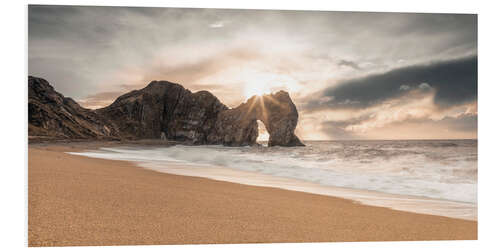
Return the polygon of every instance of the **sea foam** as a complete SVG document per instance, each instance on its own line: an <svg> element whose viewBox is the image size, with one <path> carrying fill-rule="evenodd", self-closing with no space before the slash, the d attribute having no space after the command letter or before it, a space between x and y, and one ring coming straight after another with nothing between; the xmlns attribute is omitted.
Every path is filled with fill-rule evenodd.
<svg viewBox="0 0 500 250"><path fill-rule="evenodd" d="M415 211L415 206L421 206L418 212L465 218L475 218L477 199L477 140L465 140L461 141L376 141L308 142L306 147L285 148L281 147L234 147L212 146L134 147L105 148L76 154L99 158L133 161L145 167L158 171L176 174L197 176L252 185L278 187L288 189L350 198L367 204L391 207L397 209ZM461 208L455 211L448 211L453 206Z"/></svg>

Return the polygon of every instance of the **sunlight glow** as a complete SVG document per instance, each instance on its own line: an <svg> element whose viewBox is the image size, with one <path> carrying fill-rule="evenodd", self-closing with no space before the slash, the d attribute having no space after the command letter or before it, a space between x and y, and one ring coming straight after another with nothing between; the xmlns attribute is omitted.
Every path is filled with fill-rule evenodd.
<svg viewBox="0 0 500 250"><path fill-rule="evenodd" d="M246 99L247 99L255 95L261 96L262 95L271 93L271 89L270 89L269 85L264 82L259 82L261 83L255 82L251 83L247 83L244 87L244 95Z"/></svg>
<svg viewBox="0 0 500 250"><path fill-rule="evenodd" d="M262 121L258 120L257 119L258 127L258 131L259 135L258 136L257 141L268 141L269 139L269 134L266 129L265 126Z"/></svg>
<svg viewBox="0 0 500 250"><path fill-rule="evenodd" d="M255 95L261 96L265 94L269 94L278 90L282 90L290 92L295 92L300 90L301 88L297 81L288 75L278 74L247 69L242 72L238 72L244 84L243 89L243 96L247 99Z"/></svg>

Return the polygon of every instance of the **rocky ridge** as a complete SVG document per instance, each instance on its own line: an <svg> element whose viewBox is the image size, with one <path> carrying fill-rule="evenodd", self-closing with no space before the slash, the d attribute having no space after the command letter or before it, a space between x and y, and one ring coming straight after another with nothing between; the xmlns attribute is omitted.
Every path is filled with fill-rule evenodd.
<svg viewBox="0 0 500 250"><path fill-rule="evenodd" d="M199 91L194 93L178 84L165 81L153 81L144 88L139 90L134 90L119 97L109 106L95 110L85 109L71 99L57 93L49 83L43 79L30 76L28 80L28 111L29 133L30 138L40 137L55 138L78 139L163 139L182 141L192 144L221 144L229 146L238 146L255 145L258 134L257 120L261 120L270 134L268 146L304 146L294 132L298 119L298 112L287 92L281 91L269 95L255 96L233 109L227 107L208 91Z"/></svg>

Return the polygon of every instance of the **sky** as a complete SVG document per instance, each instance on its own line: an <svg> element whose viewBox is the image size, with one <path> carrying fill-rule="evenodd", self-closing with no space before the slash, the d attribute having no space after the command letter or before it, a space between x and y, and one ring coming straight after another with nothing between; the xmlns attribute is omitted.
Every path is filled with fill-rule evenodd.
<svg viewBox="0 0 500 250"><path fill-rule="evenodd" d="M30 75L45 78L61 93L78 101L82 106L93 109L108 105L117 97L129 91L142 88L154 80L165 80L181 84L192 91L209 90L229 107L235 107L252 95L284 90L289 92L300 114L296 134L304 140L431 139L462 139L477 138L477 15L463 14L384 13L364 12L251 10L51 6L30 5L28 9L28 70ZM261 136L266 130L261 126Z"/></svg>

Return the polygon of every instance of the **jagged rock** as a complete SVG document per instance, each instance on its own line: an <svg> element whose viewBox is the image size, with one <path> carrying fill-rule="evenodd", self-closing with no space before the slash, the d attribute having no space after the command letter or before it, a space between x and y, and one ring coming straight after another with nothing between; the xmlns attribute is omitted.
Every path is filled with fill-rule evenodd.
<svg viewBox="0 0 500 250"><path fill-rule="evenodd" d="M208 91L201 91L193 93L178 84L165 81L154 81L141 90L134 90L119 97L109 106L95 110L90 110L83 108L70 98L66 98L54 90L45 80L29 76L29 135L47 135L68 138L97 138L116 137L130 139L166 139L178 141L184 141L195 144L221 144L231 146L255 145L258 134L257 120L261 120L270 134L268 146L304 146L294 133L298 118L298 114L296 108L288 94L283 91L261 97L255 96L251 98L246 102L233 109L229 109Z"/></svg>
<svg viewBox="0 0 500 250"><path fill-rule="evenodd" d="M39 78L28 76L28 135L32 138L42 137L47 138L75 139L98 138L113 138L118 135L118 131L110 124L100 117L93 111L82 107L71 98L67 98L55 91L46 80Z"/></svg>

